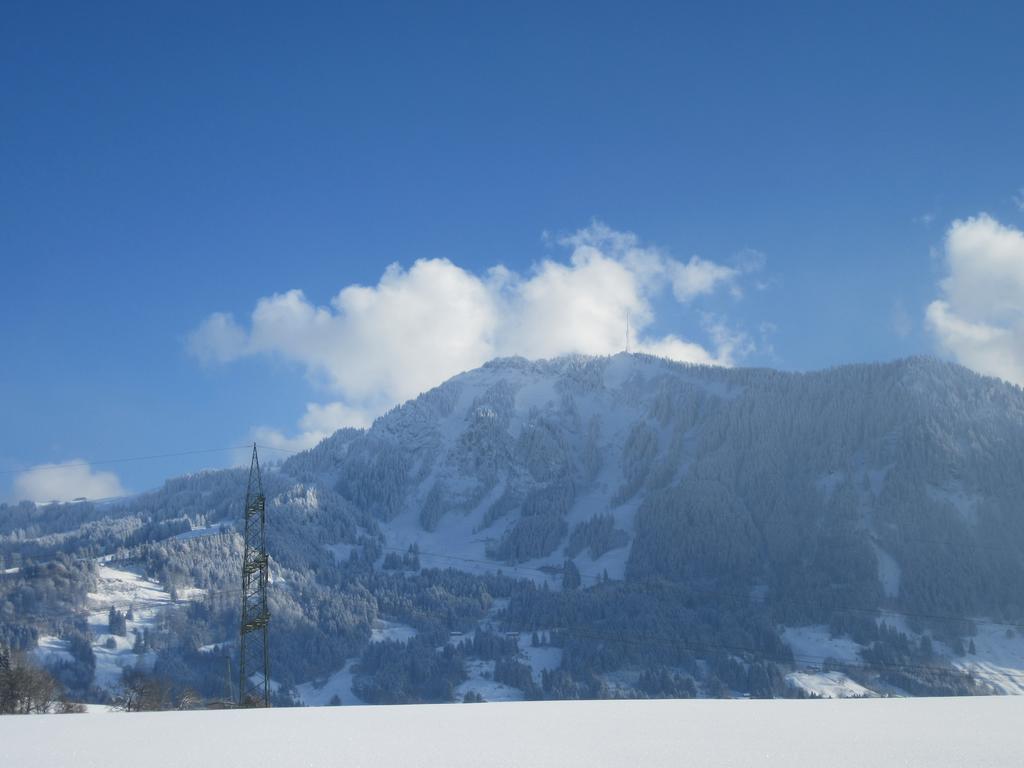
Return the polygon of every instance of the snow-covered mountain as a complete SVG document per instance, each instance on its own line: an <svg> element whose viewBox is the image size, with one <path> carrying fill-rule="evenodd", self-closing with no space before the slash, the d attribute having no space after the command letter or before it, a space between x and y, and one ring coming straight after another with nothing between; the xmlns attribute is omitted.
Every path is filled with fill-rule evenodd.
<svg viewBox="0 0 1024 768"><path fill-rule="evenodd" d="M658 575L677 578L718 577L783 589L802 600L830 599L817 586L859 605L892 602L929 610L1005 612L1024 586L1024 518L1016 506L1024 487L1024 395L1018 388L933 359L917 358L886 364L854 365L808 374L681 365L646 356L622 354L607 358L568 357L538 362L505 358L460 375L382 417L365 433L343 430L309 453L284 462L281 472L334 490L345 500L379 520L388 545L444 555L446 564L470 570L501 562L543 579L545 565L559 568L568 557L588 576ZM949 584L952 572L966 572L972 583Z"/></svg>
<svg viewBox="0 0 1024 768"><path fill-rule="evenodd" d="M272 559L273 677L306 701L443 701L473 693L492 698L722 695L728 691L781 696L794 689L824 695L1024 691L1024 641L1017 630L1024 616L1024 391L935 359L920 358L802 373L683 365L647 356L622 354L604 358L501 359L455 377L378 419L369 430L342 430L315 447L267 469L268 548ZM147 635L144 667L216 696L223 688L223 660L237 631L238 523L247 472L235 469L188 475L118 505L0 506L0 565L49 561L49 566L0 579L0 641L70 664L66 679L92 681L133 661L134 641L107 638L101 619L125 584L155 584L177 607L135 614ZM118 569L98 572L86 560L102 555L118 559ZM78 626L76 610L92 618Z"/></svg>

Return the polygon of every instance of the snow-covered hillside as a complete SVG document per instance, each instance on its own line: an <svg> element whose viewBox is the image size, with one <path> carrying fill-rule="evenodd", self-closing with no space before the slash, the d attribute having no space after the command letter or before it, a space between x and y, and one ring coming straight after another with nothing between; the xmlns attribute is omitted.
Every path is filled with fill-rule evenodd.
<svg viewBox="0 0 1024 768"><path fill-rule="evenodd" d="M148 633L156 628L158 622L166 611L180 608L190 600L201 598L204 590L194 588L182 591L176 602L158 582L143 577L136 571L123 567L114 567L100 562L98 569L96 591L88 595L87 622L92 638L92 650L95 657L95 670L93 682L99 689L109 692L117 691L125 669L151 670L157 654L145 646ZM43 636L33 654L43 665L72 660L65 641L52 636ZM124 615L123 633L110 631L110 613L111 609Z"/></svg>
<svg viewBox="0 0 1024 768"><path fill-rule="evenodd" d="M424 562L446 567L454 562L464 571L488 566L479 561L496 560L516 568L515 573L553 583L566 555L564 548L569 533L601 512L611 515L613 530L632 531L637 504L623 489L632 479L632 455L649 450L648 463L659 450L670 450L671 434L662 426L639 432L648 420L642 399L636 397L638 369L633 359L623 356L614 358L598 373L564 360L564 367L540 367L518 360L502 361L457 377L429 395L384 418L379 426L383 440L393 439L400 449L409 484L385 529L390 544L400 549L417 542ZM587 548L573 554L586 578L597 579L606 571L611 578L623 578L629 545L624 535L608 550ZM526 519L551 520L552 533L535 532L522 523ZM635 448L638 439L652 441L646 449ZM729 393L723 388L713 388L719 394Z"/></svg>
<svg viewBox="0 0 1024 768"><path fill-rule="evenodd" d="M477 693L488 699L630 696L816 695L837 696L1018 692L1024 691L1024 514L1024 391L951 364L922 358L804 373L683 365L638 354L601 358L501 359L455 377L378 419L369 430L342 430L314 448L264 470L271 560L272 678L307 703L442 701ZM156 672L175 676L210 695L225 691L223 654L232 655L240 542L235 527L247 476L237 468L182 477L119 505L9 506L0 522L0 554L51 562L40 591L55 605L62 578L80 586L93 576L55 559L117 552L135 560L124 586L145 574L155 590L149 602L207 594L189 610L189 627L177 624L159 639ZM97 590L71 607L88 613L98 681L112 682L120 665L151 662L116 637L110 650L99 615L120 587L102 570ZM59 625L35 635L27 620L10 635L55 667L68 660L68 642L86 630Z"/></svg>
<svg viewBox="0 0 1024 768"><path fill-rule="evenodd" d="M621 354L608 358L567 357L550 361L500 360L460 375L379 419L367 433L345 430L312 451L287 461L281 472L328 489L381 520L387 547L398 553L416 543L423 564L474 571L504 570L556 586L564 560L572 558L587 583L623 577L628 570L669 576L722 573L772 582L771 568L801 560L819 572L835 567L840 557L810 562L823 541L858 551L841 553L872 569L872 588L847 597L856 602L933 601L934 543L955 538L972 547L1004 544L1007 533L1024 546L1024 525L1010 506L1024 479L1014 468L1024 447L1024 396L1019 389L935 360L918 359L805 374L686 366L640 355ZM1013 594L991 570L999 561L990 558L979 574L994 606L1002 609ZM665 549L677 535L684 539L676 551ZM1024 566L1005 563L1023 580ZM976 557L968 553L941 553L948 558Z"/></svg>
<svg viewBox="0 0 1024 768"><path fill-rule="evenodd" d="M1019 765L1023 743L1017 723L1024 717L1024 699L1002 697L848 701L662 701L542 702L447 706L361 707L140 714L115 713L40 717L0 717L3 764L25 768L112 768L202 766L229 768L258 765L286 768L342 765L357 768L475 768L479 766L624 768L639 765L655 768L697 765L708 767L761 768L824 765L835 767L1006 768Z"/></svg>

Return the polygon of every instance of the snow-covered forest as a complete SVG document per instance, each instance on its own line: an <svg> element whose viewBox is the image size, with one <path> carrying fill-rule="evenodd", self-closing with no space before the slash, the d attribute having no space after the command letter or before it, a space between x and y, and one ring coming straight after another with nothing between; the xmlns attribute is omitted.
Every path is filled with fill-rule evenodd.
<svg viewBox="0 0 1024 768"><path fill-rule="evenodd" d="M606 358L503 359L460 375L382 417L368 431L346 430L266 471L271 579L271 670L277 702L411 702L514 698L866 695L1018 692L1024 682L1024 646L1015 626L1024 620L1024 520L1018 506L1024 487L1024 393L1018 388L927 357L802 374L681 365L650 357L624 354ZM80 698L99 701L118 695L109 669L171 681L168 703L187 689L209 699L224 695L225 658L236 654L244 470L220 470L169 480L161 489L122 502L0 506L0 643L39 661ZM145 605L122 585L146 579L168 597ZM143 608L154 613L136 621L115 614ZM88 617L109 610L105 628Z"/></svg>

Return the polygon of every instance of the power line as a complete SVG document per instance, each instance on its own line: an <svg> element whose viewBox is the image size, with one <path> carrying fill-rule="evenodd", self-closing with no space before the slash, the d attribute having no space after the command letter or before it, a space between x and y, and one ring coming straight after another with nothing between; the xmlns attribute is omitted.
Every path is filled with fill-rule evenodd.
<svg viewBox="0 0 1024 768"><path fill-rule="evenodd" d="M984 618L915 612L888 607L858 607L843 605L835 605L830 608L833 612L859 613L883 619L887 616L894 616L932 621L963 622L1008 628L1024 631L1024 623L1000 621ZM503 571L535 573L550 579L555 575L555 571L515 564L502 564L491 560L419 550L418 554L423 557L448 561L481 565L499 571ZM750 593L733 592L711 587L687 584L686 589L706 596L760 603L764 605L771 605L767 598ZM602 583L604 579L602 574L581 572L579 577L597 584ZM408 553L408 548L385 546L380 547L381 551L403 554ZM809 607L820 607L806 601L797 601L789 600L791 604ZM211 535L225 535L222 531Z"/></svg>
<svg viewBox="0 0 1024 768"><path fill-rule="evenodd" d="M847 661L828 656L795 652L790 655L774 655L756 647L718 643L698 644L643 633L613 634L582 626L568 626L542 630L574 638L637 646L666 648L700 654L719 652L752 654L762 660L825 671L830 667L840 671L858 670L873 673L885 670L898 670L947 674L958 672L970 675L974 670L952 666L956 663L953 659L950 666L943 666L904 662L885 662L881 661L869 663ZM237 597L241 592L237 589L221 589L217 590L203 590L205 598L222 595ZM484 563L494 565L491 561L484 561L456 556L420 552L419 554L454 560ZM999 673L1002 677L1024 684L1024 673L1002 669ZM977 620L970 620L979 623L1019 627L1023 625ZM387 551L404 552L409 551L394 547L382 547ZM525 568L521 569L544 573L538 569ZM123 601L128 606L135 601ZM120 603L114 603L116 608Z"/></svg>
<svg viewBox="0 0 1024 768"><path fill-rule="evenodd" d="M877 672L883 670L898 670L947 674L958 672L969 674L974 670L956 667L904 662L853 662L822 655L795 652L790 656L774 655L756 647L716 643L698 644L650 635L632 633L628 636L600 632L590 627L572 626L547 629L542 630L574 638L645 647L658 647L701 654L720 652L752 654L762 660L783 664L790 664L806 669L815 668L825 672L829 666L839 671L856 670L867 672ZM1024 672L1001 669L999 675L1024 684ZM525 633L532 630L521 630Z"/></svg>
<svg viewBox="0 0 1024 768"><path fill-rule="evenodd" d="M858 608L846 606L833 606L832 611L838 612L865 613L875 615L882 614L881 619L886 614L904 617L940 621L969 622L1024 630L1024 623L1002 622L986 619L934 614L918 613L888 608ZM732 592L711 588L706 588L696 585L683 585L688 589L708 596L742 600L769 605L768 599L750 593ZM504 570L500 564L487 560L428 552L420 550L418 555L446 560L486 565L500 570ZM552 577L552 573L541 569L525 566L512 565L507 567L515 571L526 571ZM589 579L597 583L603 583L603 575L581 573L581 578ZM384 546L382 550L400 553L407 553L408 549ZM795 601L796 605L811 606L808 602Z"/></svg>
<svg viewBox="0 0 1024 768"><path fill-rule="evenodd" d="M708 653L722 651L753 654L764 660L788 664L802 664L806 666L816 666L823 669L828 662L833 662L835 667L841 669L859 669L865 671L877 671L881 669L898 669L923 672L949 673L954 670L964 672L962 669L925 664L878 662L874 663L848 662L831 657L812 654L792 654L792 658L785 656L772 655L754 647L719 644L693 644L649 635L637 634L626 637L607 634L584 627L566 627L543 631L562 632L576 637L620 643L626 645L657 646L698 653ZM1004 677L1024 682L1024 673L1017 671L1008 671L1004 670L999 673Z"/></svg>
<svg viewBox="0 0 1024 768"><path fill-rule="evenodd" d="M716 652L745 653L756 656L762 660L783 664L791 664L805 668L817 668L824 672L829 665L840 671L858 669L867 672L876 672L887 669L948 674L955 672L970 673L970 669L963 669L953 666L943 666L904 662L853 662L822 655L794 652L792 656L774 655L756 647L715 643L697 644L651 635L632 633L628 636L600 632L591 627L571 626L546 629L542 631L556 633L576 638L647 647L658 647L691 652L697 654L707 654ZM1003 670L998 673L1003 677L1024 683L1024 672ZM234 596L237 590L227 590ZM537 630L522 630L523 633Z"/></svg>
<svg viewBox="0 0 1024 768"><path fill-rule="evenodd" d="M304 453L312 449L305 449L295 450L265 445L260 445L258 446L260 450L269 450L276 451L293 455L297 455L301 453Z"/></svg>
<svg viewBox="0 0 1024 768"><path fill-rule="evenodd" d="M963 622L1008 628L1024 631L1024 622L1006 622L983 618L914 612L887 607L856 607L841 605L830 606L831 611L837 613L859 613L882 619L891 616L932 621ZM491 560L419 550L418 555L425 558L433 558L446 561L481 565L500 572L510 571L514 573L525 572L538 574L550 579L555 575L554 571L533 567L514 564L503 564ZM751 593L735 592L690 584L682 584L686 589L704 596L758 603L762 605L772 605L766 597ZM604 583L604 575L581 572L579 577L597 584ZM407 554L410 549L385 545L380 547L380 551ZM806 607L821 607L807 601L797 601L789 600L790 604ZM226 535L219 532L210 535Z"/></svg>
<svg viewBox="0 0 1024 768"><path fill-rule="evenodd" d="M643 633L614 634L597 630L592 627L577 625L539 630L584 640L594 640L633 646L656 647L699 654L726 652L734 654L751 654L762 660L827 671L828 666L840 671L855 669L867 672L877 672L883 670L898 670L947 674L953 672L970 673L974 670L950 666L904 662L854 662L817 654L793 652L791 656L772 654L756 647L721 643L695 643ZM999 673L1002 677L1016 681L1024 685L1024 672L1001 669ZM203 598L215 595L227 595L233 598L241 593L236 589L204 590ZM111 604L116 608L133 606L135 601L119 601ZM525 633L538 630L520 630Z"/></svg>
<svg viewBox="0 0 1024 768"><path fill-rule="evenodd" d="M249 445L215 448L197 449L171 453L158 454L91 461L57 464L49 463L35 466L20 470L0 470L0 474L6 475L11 474L18 474L28 471L43 471L126 463L132 462L182 457L186 456L249 449Z"/></svg>
<svg viewBox="0 0 1024 768"><path fill-rule="evenodd" d="M254 444L250 444L224 447L187 450L178 452L137 456L68 463L45 463L27 467L23 469L14 469L0 470L0 475L6 475L19 474L30 471L48 471L65 469L119 464L143 461L164 459L231 451L249 450ZM303 453L308 449L294 450L264 445L258 445L259 450L270 450L292 455ZM106 501L124 497L110 497L103 499L87 499L92 502Z"/></svg>
<svg viewBox="0 0 1024 768"><path fill-rule="evenodd" d="M833 606L832 610L839 612L862 613L884 619L888 615L937 621L966 622L1024 630L1024 623L1005 622L969 617L909 612L891 608L867 608L843 606ZM249 445L218 448L196 449L177 452L64 464L48 464L35 467L34 471L116 464L248 449ZM503 566L491 560L423 551L419 550L422 557L482 565L499 570L510 569L513 573L524 572L538 573L549 579L554 575L552 571L514 564ZM754 595L703 588L687 585L689 589L708 596L742 600L767 604L767 598ZM949 540L941 541L928 541L916 539L902 539L900 543L918 543L934 546L944 546L953 543ZM259 446L265 449L296 456L305 451L269 446ZM580 578L599 583L604 579L602 575L580 572ZM965 542L969 546L977 549L994 550L974 542ZM381 550L404 553L409 550L384 546ZM206 591L208 595L231 592L238 595L237 590ZM1 470L0 475L14 474L23 470ZM95 499L89 501L98 502L114 500L117 496L109 499Z"/></svg>

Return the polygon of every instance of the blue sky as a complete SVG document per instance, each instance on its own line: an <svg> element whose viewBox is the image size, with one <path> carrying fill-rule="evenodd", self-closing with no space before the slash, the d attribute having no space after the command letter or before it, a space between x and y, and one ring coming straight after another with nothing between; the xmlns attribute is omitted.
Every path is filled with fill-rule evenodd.
<svg viewBox="0 0 1024 768"><path fill-rule="evenodd" d="M68 4L16 2L0 9L0 350L7 370L0 383L0 498L14 496L20 472L42 463L138 456L236 445L253 438L291 447L341 423L365 420L418 386L487 354L609 350L607 334L568 334L562 347L544 346L525 326L552 308L591 298L613 315L637 311L637 346L700 358L797 370L934 352L1018 382L1019 368L999 363L1019 347L1024 291L1009 292L996 317L979 306L987 286L1016 286L1024 212L1024 101L1017 92L1023 7L1015 3L760 3L282 4L262 3ZM108 466L120 488L141 491L169 475L232 460L228 453ZM425 295L467 308L414 342L427 364L396 358L404 328L424 326L423 317L398 317ZM605 295L599 268L622 272L635 291ZM290 316L254 324L250 317L261 298ZM370 288L339 307L331 299L355 284ZM380 282L393 262L394 302Z"/></svg>

